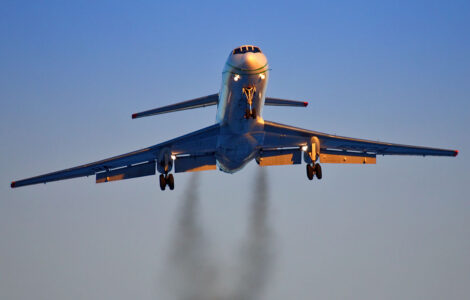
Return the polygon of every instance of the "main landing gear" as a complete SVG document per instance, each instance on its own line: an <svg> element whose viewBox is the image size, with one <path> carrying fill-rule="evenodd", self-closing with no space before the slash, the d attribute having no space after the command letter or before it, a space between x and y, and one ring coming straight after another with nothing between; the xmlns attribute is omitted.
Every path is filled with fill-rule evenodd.
<svg viewBox="0 0 470 300"><path fill-rule="evenodd" d="M322 179L322 170L320 164L316 163L312 165L311 164L307 164L306 168L307 174L308 179L311 180L316 176L318 179Z"/></svg>
<svg viewBox="0 0 470 300"><path fill-rule="evenodd" d="M174 190L174 179L173 174L160 174L159 179L159 181L160 187L162 191L165 190L166 186L168 185L170 189L170 190Z"/></svg>

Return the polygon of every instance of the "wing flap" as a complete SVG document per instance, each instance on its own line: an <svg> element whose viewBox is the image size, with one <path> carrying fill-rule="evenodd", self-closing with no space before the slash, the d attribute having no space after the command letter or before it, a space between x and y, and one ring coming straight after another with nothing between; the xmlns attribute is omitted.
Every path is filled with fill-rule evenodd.
<svg viewBox="0 0 470 300"><path fill-rule="evenodd" d="M261 166L287 165L297 164L301 164L301 153L300 149L278 149L274 150L263 150L256 159L256 162Z"/></svg>
<svg viewBox="0 0 470 300"><path fill-rule="evenodd" d="M371 154L357 153L352 152L348 151L332 151L324 150L320 152L319 158L321 163L331 163L354 164L376 164L376 155Z"/></svg>
<svg viewBox="0 0 470 300"><path fill-rule="evenodd" d="M175 161L175 173L184 172L193 172L211 170L216 170L216 160L215 155L212 153L207 155L190 155L181 157L177 157Z"/></svg>
<svg viewBox="0 0 470 300"><path fill-rule="evenodd" d="M96 183L101 183L140 177L146 176L155 175L156 171L156 167L155 160L151 162L145 163L127 167L115 169L110 171L101 172L96 174Z"/></svg>

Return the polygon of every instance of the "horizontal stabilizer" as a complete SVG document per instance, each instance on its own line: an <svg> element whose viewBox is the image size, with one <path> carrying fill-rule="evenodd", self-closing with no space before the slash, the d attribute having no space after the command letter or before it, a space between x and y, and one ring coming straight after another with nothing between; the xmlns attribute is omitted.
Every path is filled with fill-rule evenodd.
<svg viewBox="0 0 470 300"><path fill-rule="evenodd" d="M191 109L208 106L213 105L217 105L219 98L218 94L213 94L206 96L186 101L157 108L133 114L132 117L133 119L138 118L150 116L160 114L167 113L184 110Z"/></svg>
<svg viewBox="0 0 470 300"><path fill-rule="evenodd" d="M274 98L266 97L265 100L265 105L272 106L285 106L302 107L306 107L308 104L308 102L299 101Z"/></svg>

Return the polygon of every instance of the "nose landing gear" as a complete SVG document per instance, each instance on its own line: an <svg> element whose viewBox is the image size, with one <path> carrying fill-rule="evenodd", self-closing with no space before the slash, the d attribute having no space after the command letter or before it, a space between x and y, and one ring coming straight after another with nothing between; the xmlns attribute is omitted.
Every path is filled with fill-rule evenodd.
<svg viewBox="0 0 470 300"><path fill-rule="evenodd" d="M307 164L306 167L307 176L309 180L312 180L314 177L315 175L318 179L322 179L322 170L320 164L316 163L314 164Z"/></svg>
<svg viewBox="0 0 470 300"><path fill-rule="evenodd" d="M256 114L256 109L252 108L251 110L248 108L246 108L244 118L246 119L253 118L251 119L256 119L257 115Z"/></svg>
<svg viewBox="0 0 470 300"><path fill-rule="evenodd" d="M162 191L165 190L165 189L168 184L168 188L169 186L170 190L174 190L174 179L173 174L160 174L159 179L159 184Z"/></svg>
<svg viewBox="0 0 470 300"><path fill-rule="evenodd" d="M244 118L247 119L251 119L249 118L256 119L257 116L256 111L254 108L252 108L253 97L255 92L256 92L256 87L254 86L250 86L246 87L243 87L242 91L245 96L247 100L247 109L246 107Z"/></svg>

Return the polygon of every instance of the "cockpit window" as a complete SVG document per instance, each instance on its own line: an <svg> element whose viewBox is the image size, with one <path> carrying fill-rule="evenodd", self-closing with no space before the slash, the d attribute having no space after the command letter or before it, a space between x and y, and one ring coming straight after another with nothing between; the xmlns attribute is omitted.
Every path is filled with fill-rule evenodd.
<svg viewBox="0 0 470 300"><path fill-rule="evenodd" d="M235 48L232 52L232 54L241 54L249 52L256 53L261 53L261 51L259 47L253 46L242 46L238 48Z"/></svg>

